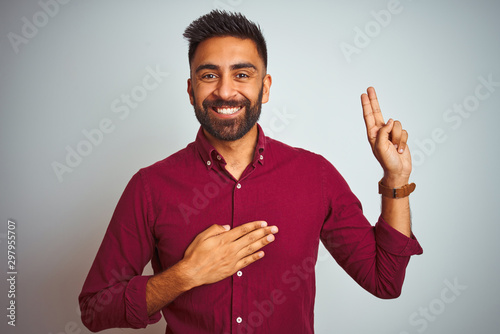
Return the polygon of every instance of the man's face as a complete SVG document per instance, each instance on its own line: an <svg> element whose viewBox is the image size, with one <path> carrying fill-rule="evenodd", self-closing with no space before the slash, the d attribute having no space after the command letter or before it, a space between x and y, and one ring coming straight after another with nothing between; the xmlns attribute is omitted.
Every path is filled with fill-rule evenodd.
<svg viewBox="0 0 500 334"><path fill-rule="evenodd" d="M233 37L215 37L206 40L199 44L191 64L191 77L188 81L188 92L191 103L194 107L196 116L203 128L211 135L219 140L232 141L239 139L254 127L260 115L262 104L268 101L271 78L266 72L263 61L260 57L253 41L249 39L241 39Z"/></svg>

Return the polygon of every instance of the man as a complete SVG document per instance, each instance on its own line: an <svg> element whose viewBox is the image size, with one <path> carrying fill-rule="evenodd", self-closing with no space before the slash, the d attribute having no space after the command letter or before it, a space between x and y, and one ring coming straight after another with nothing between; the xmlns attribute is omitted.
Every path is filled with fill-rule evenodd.
<svg viewBox="0 0 500 334"><path fill-rule="evenodd" d="M320 240L346 272L364 288L380 298L396 298L400 293L409 256L423 252L411 232L408 195L415 187L408 184L411 168L406 132L396 120L384 123L374 89L370 88L361 98L369 142L384 171L380 184L382 195L382 213L376 226L372 227L363 216L360 204L336 169L321 156L289 146L266 137L257 122L262 104L268 102L272 78L267 72L267 54L265 42L259 28L240 14L213 11L193 22L183 34L189 41L189 60L191 73L187 83L189 97L201 126L195 141L179 152L149 167L140 170L130 181L119 202L79 298L83 322L92 332L114 327L142 328L159 320L161 310L167 322L167 333L313 333L315 286L314 268ZM155 276L142 276L143 268L151 260Z"/></svg>

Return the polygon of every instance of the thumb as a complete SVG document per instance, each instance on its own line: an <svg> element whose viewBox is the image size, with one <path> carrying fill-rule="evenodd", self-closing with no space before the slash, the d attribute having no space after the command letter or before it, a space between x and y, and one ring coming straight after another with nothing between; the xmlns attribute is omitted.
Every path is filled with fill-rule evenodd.
<svg viewBox="0 0 500 334"><path fill-rule="evenodd" d="M228 225L223 225L213 224L208 230L207 228L207 232L210 231L210 235L217 235L225 232L230 230L230 226Z"/></svg>
<svg viewBox="0 0 500 334"><path fill-rule="evenodd" d="M228 225L213 225L217 227L215 230L215 233L211 236L216 236L221 234L230 230L230 226Z"/></svg>
<svg viewBox="0 0 500 334"><path fill-rule="evenodd" d="M377 142L380 143L384 142L389 140L389 137L392 130L394 126L394 121L393 119L389 119L389 120L382 128L381 127L377 136Z"/></svg>
<svg viewBox="0 0 500 334"><path fill-rule="evenodd" d="M227 225L222 225L214 224L209 227L197 235L197 238L203 240L207 239L211 237L216 236L225 232L229 230L231 226Z"/></svg>
<svg viewBox="0 0 500 334"><path fill-rule="evenodd" d="M230 230L230 226L228 225L219 225L215 224L213 225L214 229L213 233L211 233L211 236L214 236L222 234Z"/></svg>

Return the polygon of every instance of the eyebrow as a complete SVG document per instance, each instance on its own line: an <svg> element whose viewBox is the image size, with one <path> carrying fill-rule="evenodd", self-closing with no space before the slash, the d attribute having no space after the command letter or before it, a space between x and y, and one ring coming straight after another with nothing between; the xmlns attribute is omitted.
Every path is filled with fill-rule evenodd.
<svg viewBox="0 0 500 334"><path fill-rule="evenodd" d="M233 70L248 68L252 69L257 70L256 66L250 63L239 63L231 65L230 69ZM205 69L216 70L220 70L220 66L212 64L202 64L196 68L195 73L197 73Z"/></svg>
<svg viewBox="0 0 500 334"><path fill-rule="evenodd" d="M231 66L231 70L235 70L239 69L250 68L256 70L257 70L256 66L250 63L239 63Z"/></svg>

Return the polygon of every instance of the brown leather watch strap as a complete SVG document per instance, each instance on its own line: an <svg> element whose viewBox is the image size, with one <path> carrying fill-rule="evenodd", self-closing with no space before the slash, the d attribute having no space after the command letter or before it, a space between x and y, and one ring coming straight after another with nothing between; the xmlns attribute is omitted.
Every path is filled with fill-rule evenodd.
<svg viewBox="0 0 500 334"><path fill-rule="evenodd" d="M414 191L416 187L415 183L407 184L402 187L398 188L391 188L387 187L382 184L382 181L379 181L379 194L381 194L384 196L392 198L403 198L408 196Z"/></svg>

